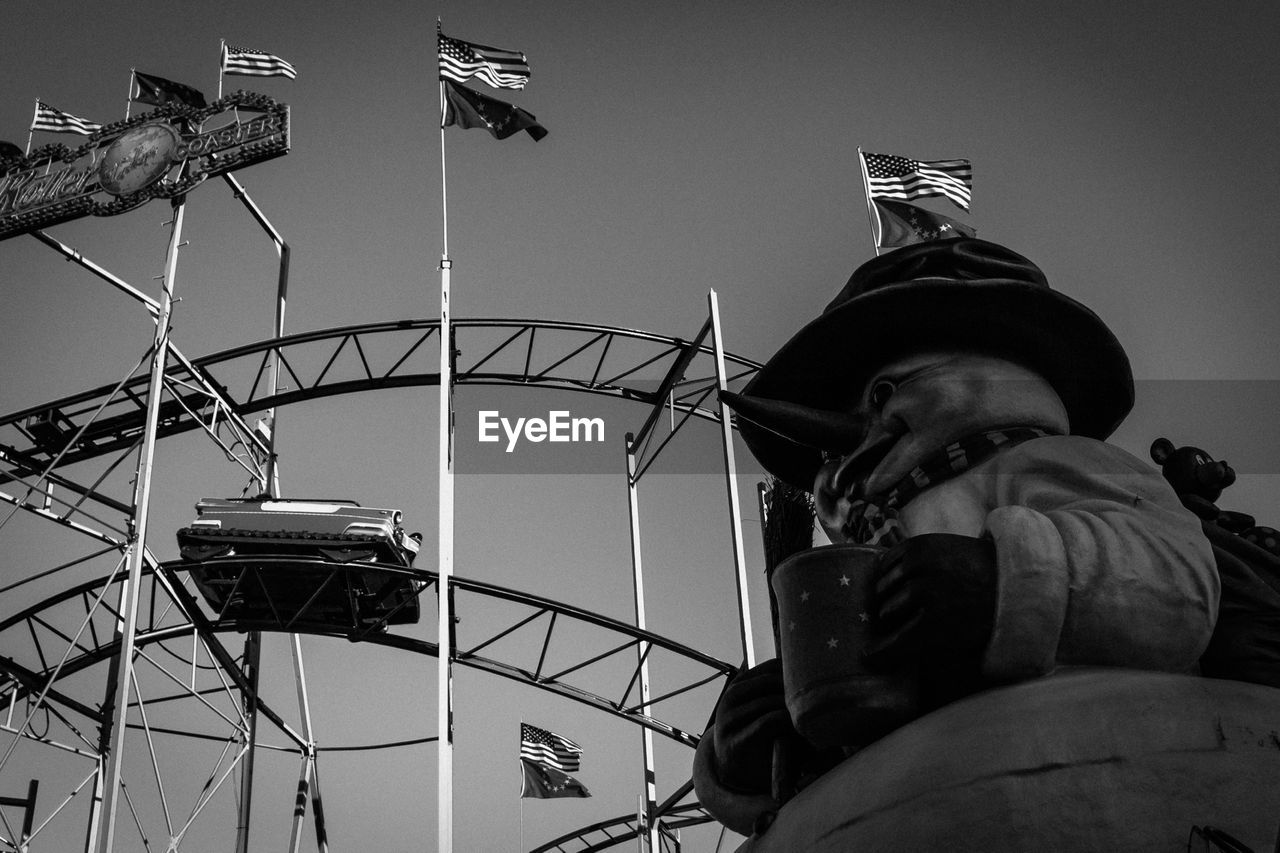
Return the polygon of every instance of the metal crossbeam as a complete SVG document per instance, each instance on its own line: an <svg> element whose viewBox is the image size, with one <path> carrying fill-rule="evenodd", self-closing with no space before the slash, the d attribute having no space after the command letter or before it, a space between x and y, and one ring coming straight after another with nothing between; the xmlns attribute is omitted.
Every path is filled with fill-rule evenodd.
<svg viewBox="0 0 1280 853"><path fill-rule="evenodd" d="M691 747L696 745L704 720L677 722L667 716L680 708L670 701L701 689L718 692L736 667L634 626L514 590L455 579L456 612L490 607L499 600L517 613L492 631L479 619L465 620L456 662L589 705ZM192 361L173 348L162 373L156 437L202 429L256 480L268 478L269 448L245 419L290 403L369 390L440 384L432 339L440 333L438 320L377 323L278 337ZM664 407L680 415L681 426L692 417L719 422L723 414L707 391L716 387L715 352L702 332L693 342L620 328L550 321L479 318L451 323L458 351L454 383L552 388L614 397L650 406L649 430ZM135 452L143 435L148 401L147 377L128 377L121 382L0 416L0 484L13 484L0 501L68 527L125 554L133 517L116 469ZM130 679L136 699L127 706L143 720L122 726L142 732L154 768L159 735L233 743L236 736L158 724L160 710L185 703L206 714L210 725L241 731L250 710L261 713L289 745L259 747L293 751L304 757L303 778L316 788L314 757L320 749L307 731L297 732L254 691L240 659L225 649L223 633L246 630L245 623L209 617L184 582L181 564L158 565L148 554L142 579L148 604L139 613L133 648L149 676L182 688L159 689ZM120 577L82 583L0 622L0 644L12 654L0 659L0 716L39 698L46 710L42 726L28 727L29 713L0 730L102 762L101 743L79 733L89 722L104 738L108 730L99 681L76 675L106 665L121 647L116 626L124 614L113 604ZM303 609L274 609L259 628L340 637L436 656L438 646L387 629L388 613L377 624L334 626L310 615ZM644 660L659 653L683 660L659 698L637 703L633 667L615 665L618 653ZM749 379L760 365L728 355L735 381ZM160 830L174 842L186 832L176 810ZM420 593L438 582L434 572L411 571ZM330 565L330 583L349 585L345 567ZM144 812L134 812L136 793L120 790L130 813L145 821ZM70 466L102 458L90 474ZM238 693L252 696L249 708L240 707ZM211 789L194 805L192 815L204 807ZM583 627L600 636L582 643ZM189 659L174 650L190 642ZM197 666L197 647L208 663Z"/></svg>
<svg viewBox="0 0 1280 853"><path fill-rule="evenodd" d="M716 692L736 667L680 643L602 615L515 590L459 578L455 584L459 613L500 600L521 610L509 624L459 643L458 663L564 696L641 725L690 747L697 744L699 726L681 726L643 713L627 700L633 686L630 670L619 671L611 693L601 694L568 677L594 663L638 648L652 648L684 660L698 669L651 705L712 683ZM66 653L67 633L45 627L93 618L97 629L81 636L59 672L61 680L111 658L119 646L108 626L119 615L104 603L98 616L86 612L87 600L100 598L102 579L82 583L0 622L0 641L8 647L20 645L5 638L28 635L26 659L0 658L0 694L10 701L22 700L48 685L52 662ZM146 576L149 597L172 600L178 605L161 620L139 622L137 643L140 648L198 634L229 681L240 689L247 678L234 658L222 647L217 634L246 629L245 623L210 619L177 577L185 566L172 562L152 569ZM351 638L434 656L435 644L392 632L355 634L314 620L291 628L313 634ZM481 655L476 652L504 637L518 637L524 628L542 637L541 643L516 642L510 645L525 649L529 657ZM92 700L51 692L48 697L74 712L99 722ZM556 645L556 638L583 624L600 629L603 636L595 646L578 637ZM554 645L565 661L552 676L539 671L548 648ZM259 699L259 708L296 744L303 740ZM429 589L436 581L433 571L398 569ZM288 625L267 620L248 627L283 631ZM537 616L548 612L554 615L550 629L534 624ZM336 572L353 570L350 564L326 564ZM173 701L167 694L156 701Z"/></svg>
<svg viewBox="0 0 1280 853"><path fill-rule="evenodd" d="M530 853L593 853L633 841L643 831L636 814L626 814L585 826L531 849ZM671 853L678 853L680 847L675 831L685 827L714 822L713 818L696 802L668 808L665 812L659 808L658 829L662 850Z"/></svg>
<svg viewBox="0 0 1280 853"><path fill-rule="evenodd" d="M231 431L230 444L241 443L250 451L256 467L266 459L266 447L244 419L251 414L309 399L378 389L438 384L439 376L426 343L438 333L439 320L411 320L376 323L295 334L238 347L192 361L177 353L165 376L172 396L162 404L158 432L161 438L197 428ZM541 386L580 391L659 405L670 399L676 411L717 422L719 410L694 393L668 397L671 376L683 377L690 362L704 357L709 362L698 375L715 377L708 365L715 352L705 344L621 328L552 321L496 319L457 319L452 322L460 352L455 384ZM117 396L109 385L0 416L0 445L37 464L51 460L61 450L64 467L132 445L141 433L146 398L146 376L129 380ZM735 381L751 377L760 364L727 354ZM281 388L264 387L271 358L280 358ZM72 448L58 444L74 435L100 406L103 410Z"/></svg>

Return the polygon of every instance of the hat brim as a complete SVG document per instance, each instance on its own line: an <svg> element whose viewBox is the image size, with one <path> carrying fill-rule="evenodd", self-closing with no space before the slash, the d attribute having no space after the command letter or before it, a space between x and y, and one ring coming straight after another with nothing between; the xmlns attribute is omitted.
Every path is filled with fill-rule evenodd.
<svg viewBox="0 0 1280 853"><path fill-rule="evenodd" d="M920 279L876 288L825 313L792 337L758 372L743 390L746 395L786 401L821 409L845 409L874 372L893 359L910 352L952 348L998 354L1037 370L1054 387L1068 414L1072 434L1101 439L1110 435L1132 408L1134 395L1131 367L1120 343L1095 313L1070 297L1041 285L1002 279L963 282L939 279ZM820 452L739 418L740 433L755 457L772 475L809 491L821 462Z"/></svg>

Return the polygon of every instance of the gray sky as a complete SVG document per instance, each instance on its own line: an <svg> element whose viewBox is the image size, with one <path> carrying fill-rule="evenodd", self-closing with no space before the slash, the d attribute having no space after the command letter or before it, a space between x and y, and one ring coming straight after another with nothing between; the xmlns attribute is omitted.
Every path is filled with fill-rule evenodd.
<svg viewBox="0 0 1280 853"><path fill-rule="evenodd" d="M234 0L218 3L8 1L0 10L5 31L0 136L24 147L35 99L100 123L123 117L131 67L216 93L219 38L278 54L298 68L298 80L227 78L227 88L257 89L291 105L293 152L237 176L294 248L287 332L436 314L442 219L434 17L456 38L525 51L533 78L523 93L474 87L531 111L551 132L542 142L450 128L445 135L455 316L571 319L689 338L700 329L709 288L718 291L728 349L762 361L813 316L873 250L855 150L973 161L973 214L926 202L1038 261L1054 286L1098 311L1127 348L1138 382L1139 406L1113 440L1142 458L1158 434L1228 459L1243 476L1220 503L1279 527L1277 448L1261 422L1277 402L1280 248L1269 232L1277 211L1278 11L1273 3L849 3L370 2L348 5ZM472 412L483 405L538 416L553 400L535 393L459 392L458 574L546 595L623 619L631 615L625 484L620 473L466 473L477 447ZM472 672L458 674L457 850L517 849L522 825L515 760L520 718L582 742L589 800L524 802L524 846L634 809L639 791L639 731L569 702ZM28 236L0 244L0 277L6 298L0 407L6 413L119 379L150 343L147 314ZM371 393L295 406L280 413L285 494L351 497L369 505L400 507L434 552L434 391ZM700 476L660 477L641 485L650 628L725 659L736 660L724 491L711 463L690 465ZM270 336L276 253L219 180L190 194L173 339L192 358ZM361 743L434 733L434 661L315 639L306 646L321 741ZM332 849L434 849L434 746L322 760ZM195 435L161 444L150 546L165 559L199 497L238 495L244 478ZM124 215L58 225L50 233L152 295L164 263L166 206L158 202ZM277 849L292 804L295 764L268 754L255 810L262 849ZM0 530L4 584L53 564L38 524L15 520ZM743 500L757 604L764 598L754 524L754 466L744 457ZM659 754L660 797L688 777L689 751L662 744ZM641 424L643 409L601 408L620 471L622 433ZM0 794L17 795L43 757L35 751L0 776ZM268 659L288 705L292 690L284 643L268 639ZM714 459L714 430L695 426L689 459ZM715 833L688 834L685 849L714 850ZM758 650L768 655L767 622L757 622ZM37 133L36 144L77 139ZM711 708L688 710L699 726Z"/></svg>

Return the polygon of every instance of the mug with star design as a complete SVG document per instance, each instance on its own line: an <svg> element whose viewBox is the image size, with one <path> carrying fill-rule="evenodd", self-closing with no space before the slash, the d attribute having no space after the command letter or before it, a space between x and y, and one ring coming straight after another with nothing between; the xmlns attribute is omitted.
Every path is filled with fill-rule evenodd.
<svg viewBox="0 0 1280 853"><path fill-rule="evenodd" d="M795 729L817 747L862 747L919 715L918 680L913 673L879 673L864 666L861 653L871 644L871 583L876 560L886 549L873 545L837 544L808 549L791 556L775 568L770 581L777 602L778 626L786 704Z"/></svg>

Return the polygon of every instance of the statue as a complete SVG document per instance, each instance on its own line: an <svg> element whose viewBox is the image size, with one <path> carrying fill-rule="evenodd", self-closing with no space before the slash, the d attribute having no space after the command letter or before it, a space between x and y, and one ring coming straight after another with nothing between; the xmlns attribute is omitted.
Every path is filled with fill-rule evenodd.
<svg viewBox="0 0 1280 853"><path fill-rule="evenodd" d="M769 360L741 395L726 394L750 450L775 478L812 493L818 521L835 545L819 550L841 585L851 582L839 562L856 558L868 561L868 605L855 616L869 623L869 641L844 653L841 664L890 678L904 676L914 685L889 730L973 694L1076 668L1114 668L1193 675L1213 633L1221 589L1214 552L1199 523L1158 470L1105 441L1133 406L1133 382L1125 351L1101 319L1084 305L1051 288L1035 264L1005 247L975 238L954 238L905 247L861 265L829 306ZM788 744L800 777L813 780L886 734L883 718L859 713L885 698L846 692L839 695L853 713L815 739L789 710L783 669L798 667L787 657L743 672L728 685L695 758L694 783L702 802L721 822L746 836L763 832L782 805L777 783L778 744Z"/></svg>

